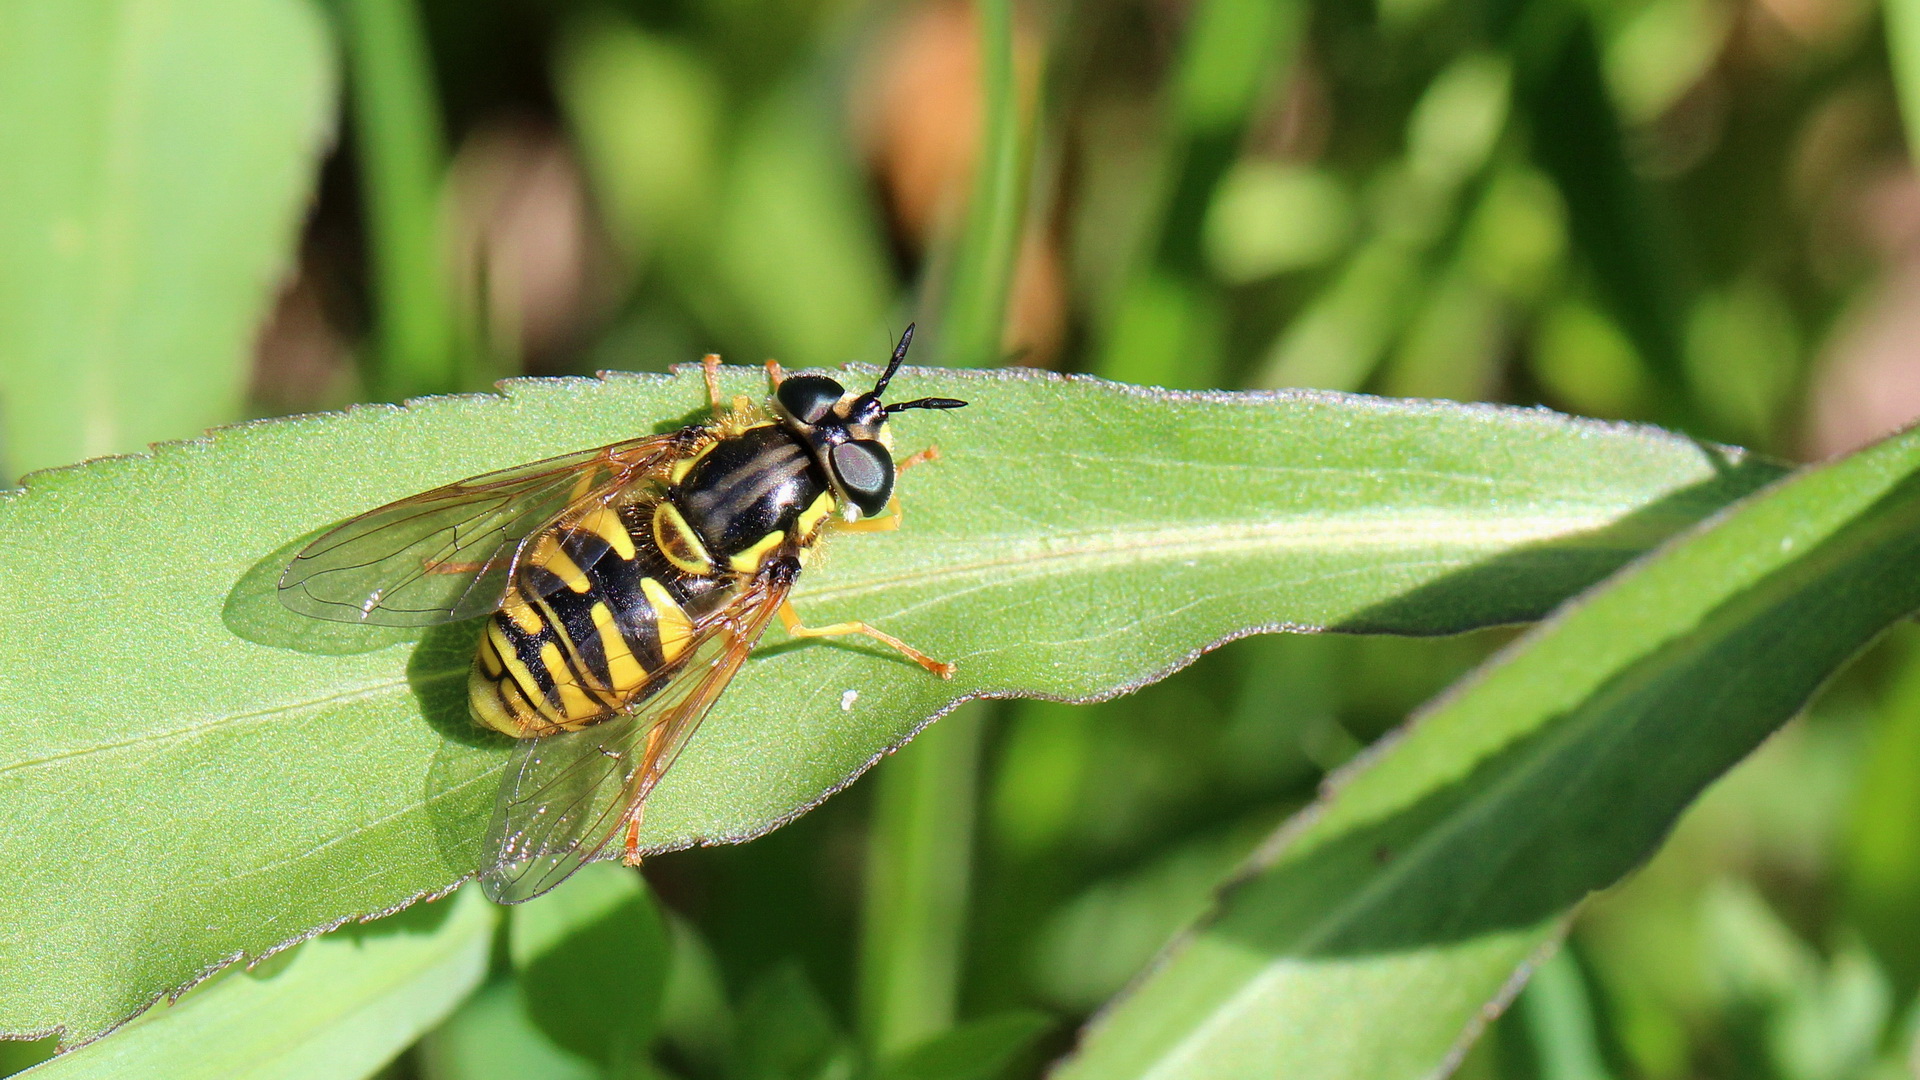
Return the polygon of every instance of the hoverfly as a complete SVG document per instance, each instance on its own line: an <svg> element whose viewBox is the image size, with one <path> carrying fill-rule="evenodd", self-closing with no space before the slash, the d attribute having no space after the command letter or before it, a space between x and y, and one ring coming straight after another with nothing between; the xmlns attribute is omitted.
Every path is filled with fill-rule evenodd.
<svg viewBox="0 0 1920 1080"><path fill-rule="evenodd" d="M862 622L805 627L787 599L797 577L828 533L897 529L902 514L893 490L897 473L934 455L932 448L894 463L887 417L905 410L961 408L962 400L928 398L883 405L880 398L904 360L914 329L909 326L872 390L853 393L824 375L784 376L776 362L766 365L773 390L763 410L742 396L723 403L717 384L718 356L702 360L713 418L668 434L638 438L462 480L373 510L327 531L293 558L279 581L279 598L291 610L323 619L384 626L424 626L488 616L469 678L469 704L476 723L523 740L503 779L479 874L485 893L498 902L521 902L549 890L624 832L624 857L636 864L643 803L775 617L793 637L866 634L946 679L953 668Z"/></svg>

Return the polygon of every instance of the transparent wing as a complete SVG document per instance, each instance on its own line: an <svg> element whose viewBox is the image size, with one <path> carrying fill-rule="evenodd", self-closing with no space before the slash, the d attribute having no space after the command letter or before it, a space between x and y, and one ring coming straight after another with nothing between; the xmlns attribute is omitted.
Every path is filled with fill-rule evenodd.
<svg viewBox="0 0 1920 1080"><path fill-rule="evenodd" d="M345 522L315 540L291 561L279 581L279 599L291 610L321 619L389 626L425 626L477 617L496 609L508 585L522 540L558 518L608 496L674 460L677 436L663 435L631 440L463 480L383 506Z"/></svg>
<svg viewBox="0 0 1920 1080"><path fill-rule="evenodd" d="M660 689L629 712L599 725L531 740L521 747L505 775L486 845L481 877L483 892L498 903L519 903L546 892L597 855L625 826L638 824L645 799L724 690L790 592L790 582L762 576L750 584L736 600L698 626L686 662L671 672Z"/></svg>

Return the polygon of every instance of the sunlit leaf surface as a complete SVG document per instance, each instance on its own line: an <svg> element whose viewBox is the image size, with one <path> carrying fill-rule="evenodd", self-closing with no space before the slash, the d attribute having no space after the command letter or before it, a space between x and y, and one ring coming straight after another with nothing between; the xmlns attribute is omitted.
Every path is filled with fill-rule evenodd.
<svg viewBox="0 0 1920 1080"><path fill-rule="evenodd" d="M280 566L310 535L336 520L437 483L678 423L702 406L700 380L689 375L514 383L508 393L249 425L155 453L42 474L0 508L0 819L34 826L0 830L0 861L16 870L0 904L0 1030L88 1036L214 965L450 886L473 868L507 746L477 734L463 703L473 624L426 631L372 630L293 616L272 595ZM906 527L897 533L839 538L802 580L795 603L813 621L862 617L960 666L951 684L860 643L766 641L651 802L643 842L656 849L754 836L810 807L957 699L975 695L1107 696L1168 672L1218 641L1259 628L1336 628L1433 634L1535 617L1655 542L1778 475L1775 467L1646 428L1598 424L1544 412L1320 395L1172 395L1029 373L908 372L894 392L968 398L970 409L904 415L896 427L907 450L938 440L944 457L905 476ZM759 372L734 370L729 390L759 392Z"/></svg>

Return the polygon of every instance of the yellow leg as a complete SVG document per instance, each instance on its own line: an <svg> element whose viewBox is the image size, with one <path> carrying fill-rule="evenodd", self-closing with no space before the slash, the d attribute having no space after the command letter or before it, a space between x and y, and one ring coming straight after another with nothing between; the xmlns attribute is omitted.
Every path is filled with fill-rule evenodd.
<svg viewBox="0 0 1920 1080"><path fill-rule="evenodd" d="M914 465L939 459L940 452L936 444L931 444L922 450L904 459L896 464L896 478Z"/></svg>
<svg viewBox="0 0 1920 1080"><path fill-rule="evenodd" d="M766 370L771 385L776 388L783 382L785 377L783 369L777 359L769 358L765 361Z"/></svg>
<svg viewBox="0 0 1920 1080"><path fill-rule="evenodd" d="M702 357L703 375L712 410L717 415L723 407L723 400L718 384L717 376L721 361L720 354L709 353Z"/></svg>
<svg viewBox="0 0 1920 1080"><path fill-rule="evenodd" d="M889 646L943 679L952 679L955 669L954 665L935 660L894 637L876 629L863 622L853 621L812 628L804 627L790 603L782 603L779 615L788 634L795 638L845 636L857 634L866 636Z"/></svg>
<svg viewBox="0 0 1920 1080"><path fill-rule="evenodd" d="M622 857L622 864L631 867L639 867L643 860L638 851L638 839L642 817L642 810L637 808L629 818L625 834Z"/></svg>
<svg viewBox="0 0 1920 1080"><path fill-rule="evenodd" d="M642 788L643 793L639 804L631 808L624 832L622 859L623 864L632 867L641 866L642 858L638 851L638 840L644 814L646 793L650 793L653 781L657 781L658 776L654 775ZM648 732L641 768L656 770L660 740L664 737L665 727L657 725Z"/></svg>
<svg viewBox="0 0 1920 1080"><path fill-rule="evenodd" d="M848 522L835 518L829 520L828 527L835 532L864 533L894 531L901 527L903 516L903 508L897 496L892 496L889 501L885 515Z"/></svg>

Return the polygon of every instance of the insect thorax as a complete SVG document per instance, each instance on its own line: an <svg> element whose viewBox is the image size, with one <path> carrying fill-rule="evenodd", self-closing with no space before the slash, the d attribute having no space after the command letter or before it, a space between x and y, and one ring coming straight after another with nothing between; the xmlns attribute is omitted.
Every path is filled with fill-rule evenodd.
<svg viewBox="0 0 1920 1080"><path fill-rule="evenodd" d="M830 484L813 458L793 436L777 423L766 423L712 443L693 459L668 491L663 508L655 517L655 542L688 571L699 570L704 560L710 572L753 573L775 550L802 548L811 542L821 522L834 509Z"/></svg>

